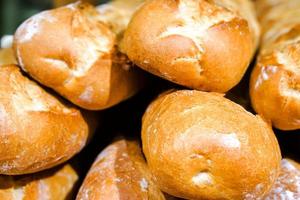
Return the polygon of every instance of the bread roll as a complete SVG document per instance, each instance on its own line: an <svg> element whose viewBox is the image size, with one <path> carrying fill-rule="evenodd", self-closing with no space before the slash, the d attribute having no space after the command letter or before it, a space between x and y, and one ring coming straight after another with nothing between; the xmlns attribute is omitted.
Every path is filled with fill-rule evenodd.
<svg viewBox="0 0 300 200"><path fill-rule="evenodd" d="M40 171L57 165L69 159L81 150L85 145L90 135L95 130L95 119L84 115L75 107L64 103L57 98L46 91L34 82L22 75L18 67L14 65L0 66L0 159L0 174L14 175L31 173Z"/></svg>
<svg viewBox="0 0 300 200"><path fill-rule="evenodd" d="M7 35L1 38L0 58L0 65L6 65L13 64L17 64L17 63L12 47L13 36L9 35Z"/></svg>
<svg viewBox="0 0 300 200"><path fill-rule="evenodd" d="M209 91L225 92L232 88L240 81L246 70L253 55L258 38L259 32L259 28L256 20L252 2L248 0L214 0L210 1L200 0L152 0L146 2L136 13L129 24L121 43L120 48L122 52L128 55L129 59L143 69L168 80L195 89Z"/></svg>
<svg viewBox="0 0 300 200"><path fill-rule="evenodd" d="M52 0L54 5L54 7L59 7L69 4L73 2L77 2L77 0ZM98 2L95 0L79 0L82 2L88 2L92 4L96 4Z"/></svg>
<svg viewBox="0 0 300 200"><path fill-rule="evenodd" d="M0 176L0 199L5 200L65 200L70 199L72 191L78 179L78 176L75 170L69 165L65 165L65 166L43 172L37 174L22 176Z"/></svg>
<svg viewBox="0 0 300 200"><path fill-rule="evenodd" d="M97 7L97 9L100 13L100 19L111 27L111 28L119 37L120 38L122 37L124 32L126 29L131 18L134 13L140 6L144 1L145 0L113 0L105 4L103 4Z"/></svg>
<svg viewBox="0 0 300 200"><path fill-rule="evenodd" d="M294 161L289 159L283 159L281 162L281 169L280 174L273 187L269 194L263 199L265 200L293 200L300 199L300 165Z"/></svg>
<svg viewBox="0 0 300 200"><path fill-rule="evenodd" d="M121 139L111 144L104 150L100 154L95 161L83 183L77 196L77 200L128 200L163 200L165 199L162 193L156 185L147 167L141 152L141 150L137 142Z"/></svg>
<svg viewBox="0 0 300 200"><path fill-rule="evenodd" d="M141 86L141 74L129 64L126 57L118 52L116 46L116 35L110 30L108 26L101 21L98 13L95 8L88 4L76 3L67 6L52 10L42 12L32 17L23 23L18 29L15 34L14 47L20 66L31 76L42 84L53 89L60 94L75 104L83 108L93 110L101 110L112 106L130 97L136 93Z"/></svg>
<svg viewBox="0 0 300 200"><path fill-rule="evenodd" d="M143 150L149 167L155 176L160 187L163 191L172 195L186 199L213 200L221 199L236 200L250 200L262 198L270 189L279 173L281 156L279 146L271 127L260 118L249 113L240 106L226 99L221 94L184 90L162 95L149 106L142 119L142 136Z"/></svg>
<svg viewBox="0 0 300 200"><path fill-rule="evenodd" d="M14 53L12 48L2 48L4 49L0 49L0 66L2 65L17 64L16 57L15 59Z"/></svg>
<svg viewBox="0 0 300 200"><path fill-rule="evenodd" d="M250 93L252 104L256 112L263 116L267 119L272 121L272 124L277 128L283 130L295 130L300 129L300 56L300 1L296 0L278 1L274 1L274 6L271 1L263 0L259 0L258 4L261 8L260 18L263 29L262 43L256 65L252 73L250 84Z"/></svg>

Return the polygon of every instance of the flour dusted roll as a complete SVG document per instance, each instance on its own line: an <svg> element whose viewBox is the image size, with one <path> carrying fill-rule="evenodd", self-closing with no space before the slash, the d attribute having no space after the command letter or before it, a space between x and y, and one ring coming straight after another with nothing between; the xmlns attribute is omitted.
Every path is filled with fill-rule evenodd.
<svg viewBox="0 0 300 200"><path fill-rule="evenodd" d="M289 159L283 159L281 162L281 169L280 174L268 195L263 199L265 200L293 200L300 199L300 167L299 163Z"/></svg>
<svg viewBox="0 0 300 200"><path fill-rule="evenodd" d="M137 142L122 139L113 143L101 152L95 161L83 183L77 197L77 200L95 200L93 199L102 200L123 200L127 199L134 200L163 200L165 199L162 193L156 185L152 176L146 164L142 155L141 150Z"/></svg>
<svg viewBox="0 0 300 200"><path fill-rule="evenodd" d="M252 105L257 113L264 116L267 120L271 120L273 125L278 129L287 130L295 130L300 129L300 42L300 1L296 0L276 1L258 0L257 5L261 9L260 18L263 29L262 43L256 65L251 75L250 88L250 93Z"/></svg>
<svg viewBox="0 0 300 200"><path fill-rule="evenodd" d="M163 191L172 195L186 199L213 200L218 199L241 200L249 200L258 199L266 195L277 178L280 168L281 153L276 138L270 126L259 117L249 113L240 106L225 98L220 94L183 90L162 95L149 106L143 117L142 124L142 136L143 150L149 167Z"/></svg>
<svg viewBox="0 0 300 200"><path fill-rule="evenodd" d="M142 81L141 74L132 67L126 57L118 52L116 45L116 34L102 21L96 9L91 5L78 2L64 7L42 12L26 20L16 31L14 41L14 48L19 64L25 72L44 85L51 88L75 104L83 108L93 110L101 110L112 106L132 96L139 90L142 85Z"/></svg>
<svg viewBox="0 0 300 200"><path fill-rule="evenodd" d="M256 48L259 34L259 28L256 20L252 2L248 0L214 0L210 1L200 0L150 0L143 4L140 9L136 12L128 26L120 45L121 51L128 55L129 59L143 69L173 82L195 89L209 91L226 92L236 85L242 78L247 68Z"/></svg>
<svg viewBox="0 0 300 200"><path fill-rule="evenodd" d="M40 171L57 165L69 159L81 150L85 145L89 137L93 132L96 124L95 117L90 114L83 113L74 106L66 104L23 75L21 73L18 67L14 65L7 65L5 66L0 66L0 156L0 174L14 175L31 173Z"/></svg>
<svg viewBox="0 0 300 200"><path fill-rule="evenodd" d="M67 164L67 165L35 174L20 176L0 176L0 199L5 200L63 200L67 200L71 199L73 190L78 179L78 176L76 172L72 167L72 166Z"/></svg>

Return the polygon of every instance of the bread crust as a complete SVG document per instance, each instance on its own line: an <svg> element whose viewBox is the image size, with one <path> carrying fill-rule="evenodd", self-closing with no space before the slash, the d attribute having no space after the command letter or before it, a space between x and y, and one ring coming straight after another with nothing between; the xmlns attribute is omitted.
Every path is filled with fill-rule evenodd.
<svg viewBox="0 0 300 200"><path fill-rule="evenodd" d="M17 62L13 52L13 49L11 48L3 48L5 49L0 49L0 65L6 65L13 64L17 64Z"/></svg>
<svg viewBox="0 0 300 200"><path fill-rule="evenodd" d="M221 199L240 200L250 200L263 197L271 188L279 173L281 156L279 146L275 136L270 126L258 116L250 114L240 106L225 98L221 94L184 90L164 94L157 98L147 109L142 119L142 139L143 149L149 168L155 176L160 187L163 191L172 195L186 199L217 200Z"/></svg>
<svg viewBox="0 0 300 200"><path fill-rule="evenodd" d="M128 26L120 45L120 50L128 56L137 65L147 71L161 77L184 86L200 90L222 92L228 91L240 81L246 70L253 55L258 39L259 29L251 2L247 0L234 1L228 0L205 1L203 0L153 0L145 2L141 8L136 12ZM244 19L249 17L249 23Z"/></svg>
<svg viewBox="0 0 300 200"><path fill-rule="evenodd" d="M97 9L100 14L99 16L101 20L107 24L111 29L114 33L116 33L120 40L120 38L122 38L124 32L127 28L128 24L136 10L144 3L144 0L112 0L107 3L97 6Z"/></svg>
<svg viewBox="0 0 300 200"><path fill-rule="evenodd" d="M18 67L14 65L0 66L0 156L0 174L15 175L31 173L36 172L53 167L69 159L81 150L86 144L88 139L94 131L97 122L95 116L82 112L77 108L71 105L64 103L31 80L22 75Z"/></svg>
<svg viewBox="0 0 300 200"><path fill-rule="evenodd" d="M118 52L116 45L116 35L109 28L106 24L101 21L99 14L94 7L88 4L78 2L64 7L42 12L28 19L17 29L14 39L14 48L19 64L29 75L42 84L53 89L61 95L75 104L83 108L91 110L101 110L112 106L134 95L140 88L143 84L140 72L130 65L126 57Z"/></svg>
<svg viewBox="0 0 300 200"><path fill-rule="evenodd" d="M300 61L299 57L300 53L300 20L299 16L300 10L300 1L274 1L274 6L271 2L259 0L258 5L264 10L260 15L261 23L264 28L263 31L261 49L259 53L256 65L251 75L250 86L250 94L252 105L256 112L263 116L267 119L272 121L273 126L282 130L295 130L300 129Z"/></svg>
<svg viewBox="0 0 300 200"><path fill-rule="evenodd" d="M92 199L105 200L109 199L118 200L163 200L165 199L162 193L156 185L155 181L146 165L145 161L142 155L141 150L137 142L121 139L110 145L100 153L86 177L77 196L77 200L94 200Z"/></svg>
<svg viewBox="0 0 300 200"><path fill-rule="evenodd" d="M66 200L71 199L71 193L74 192L73 190L78 179L78 175L71 165L68 164L63 166L53 169L35 174L31 175L26 175L17 177L15 176L0 176L0 182L1 186L0 193L0 199L11 200L36 200L45 199Z"/></svg>
<svg viewBox="0 0 300 200"><path fill-rule="evenodd" d="M285 200L300 199L300 187L299 189L300 181L300 164L290 159L283 159L281 162L281 169L280 174L268 195L263 199L266 200Z"/></svg>

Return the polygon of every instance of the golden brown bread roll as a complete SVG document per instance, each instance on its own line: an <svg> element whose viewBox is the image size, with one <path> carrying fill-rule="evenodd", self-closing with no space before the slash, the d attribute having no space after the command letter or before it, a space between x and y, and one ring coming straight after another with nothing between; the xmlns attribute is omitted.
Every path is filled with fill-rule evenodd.
<svg viewBox="0 0 300 200"><path fill-rule="evenodd" d="M85 145L90 135L95 130L95 118L89 114L88 116L84 115L76 107L63 103L57 98L46 91L34 82L22 75L18 67L14 65L7 65L5 66L0 66L0 156L0 174L14 175L31 173L43 170L57 165L69 159L81 150Z"/></svg>
<svg viewBox="0 0 300 200"><path fill-rule="evenodd" d="M156 178L161 190L174 196L188 199L215 200L219 199L234 200L251 200L263 197L270 189L278 175L280 167L281 153L275 136L270 126L259 117L249 113L240 106L225 98L221 94L184 90L162 95L149 106L142 119L142 135L143 151L150 169Z"/></svg>
<svg viewBox="0 0 300 200"><path fill-rule="evenodd" d="M300 199L300 165L294 161L289 159L283 159L281 162L281 169L280 174L278 178L272 188L270 192L264 199L265 200L295 200Z"/></svg>
<svg viewBox="0 0 300 200"><path fill-rule="evenodd" d="M3 200L65 200L70 199L72 191L78 179L78 176L75 170L69 165L65 165L65 166L31 175L27 175L18 177L14 176L0 176L0 199Z"/></svg>
<svg viewBox="0 0 300 200"><path fill-rule="evenodd" d="M136 64L147 71L171 81L195 89L209 91L225 92L232 88L240 81L246 70L253 55L258 40L259 30L252 3L248 0L214 0L210 1L200 0L149 0L136 12L128 26L120 45L120 49L124 53Z"/></svg>
<svg viewBox="0 0 300 200"><path fill-rule="evenodd" d="M263 116L267 119L272 121L272 123L276 128L284 130L293 130L300 129L300 61L299 57L300 53L300 1L296 0L278 1L274 1L275 4L267 4L272 1L260 0L257 2L261 9L260 17L263 30L262 43L256 65L251 75L250 88L250 93L252 104L256 112Z"/></svg>
<svg viewBox="0 0 300 200"><path fill-rule="evenodd" d="M4 49L0 49L0 65L6 65L13 64L17 64L16 57L15 59L14 53L12 48L2 48Z"/></svg>
<svg viewBox="0 0 300 200"><path fill-rule="evenodd" d="M78 0L52 0L55 7L59 7L69 4L73 2L77 2ZM88 2L92 4L96 4L98 2L95 0L80 0L82 2Z"/></svg>
<svg viewBox="0 0 300 200"><path fill-rule="evenodd" d="M163 200L165 199L162 193L156 185L152 176L146 165L139 146L137 142L122 139L113 143L100 153L95 161L83 183L77 197L77 200L130 200Z"/></svg>
<svg viewBox="0 0 300 200"><path fill-rule="evenodd" d="M75 3L64 7L39 13L26 21L19 27L15 34L14 45L15 52L19 63L23 70L31 75L35 79L44 85L51 88L75 104L83 108L93 110L99 110L107 108L116 104L130 97L136 93L141 86L141 74L129 65L126 57L118 52L116 46L116 35L111 31L107 25L102 22L95 8L87 4Z"/></svg>
<svg viewBox="0 0 300 200"><path fill-rule="evenodd" d="M105 4L103 4L97 7L97 9L100 13L100 19L111 27L111 29L120 37L118 38L122 37L123 33L126 29L131 18L134 13L144 1L145 0L113 0Z"/></svg>
<svg viewBox="0 0 300 200"><path fill-rule="evenodd" d="M1 38L0 58L0 65L6 65L13 64L17 64L17 63L12 46L13 36L9 35L7 35Z"/></svg>

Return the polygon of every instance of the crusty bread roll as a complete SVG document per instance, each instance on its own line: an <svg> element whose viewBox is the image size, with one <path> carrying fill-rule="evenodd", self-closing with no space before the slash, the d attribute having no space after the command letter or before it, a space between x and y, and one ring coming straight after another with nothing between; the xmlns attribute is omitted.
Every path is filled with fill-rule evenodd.
<svg viewBox="0 0 300 200"><path fill-rule="evenodd" d="M264 199L265 200L295 200L300 199L300 165L294 161L289 159L283 159L281 162L281 169L280 174L278 178L272 188L270 192Z"/></svg>
<svg viewBox="0 0 300 200"><path fill-rule="evenodd" d="M52 0L54 5L54 7L59 7L75 2L79 1L77 0ZM96 4L98 2L95 0L79 0L82 2L88 2L92 4Z"/></svg>
<svg viewBox="0 0 300 200"><path fill-rule="evenodd" d="M121 139L111 144L98 156L90 170L82 185L77 197L77 200L129 200L163 200L165 199L162 193L156 185L153 178L148 169L142 155L141 150L137 142Z"/></svg>
<svg viewBox="0 0 300 200"><path fill-rule="evenodd" d="M273 5L269 0L259 0L258 5L263 8L260 14L261 23L263 28L262 44L256 64L251 76L250 87L250 93L252 104L256 112L262 115L267 119L272 121L272 123L276 128L284 130L293 130L300 129L300 42L300 1L296 0L276 1L277 3Z"/></svg>
<svg viewBox="0 0 300 200"><path fill-rule="evenodd" d="M95 117L90 115L85 116L75 107L64 103L57 98L46 91L34 82L22 75L18 67L14 65L7 65L5 66L0 66L0 156L0 174L14 175L31 173L50 168L67 160L80 151L85 145L90 135L95 130Z"/></svg>
<svg viewBox="0 0 300 200"><path fill-rule="evenodd" d="M163 191L172 195L186 199L213 200L221 199L236 200L250 200L257 199L265 195L270 189L278 175L280 167L281 153L275 136L270 126L259 117L249 113L240 106L225 98L220 94L184 90L162 95L149 106L143 117L142 126L142 136L143 150L149 167L155 176L160 187Z"/></svg>
<svg viewBox="0 0 300 200"><path fill-rule="evenodd" d="M16 57L15 59L14 53L12 48L2 48L4 49L0 49L0 65L6 65L13 64L17 64Z"/></svg>
<svg viewBox="0 0 300 200"><path fill-rule="evenodd" d="M103 4L97 7L97 9L100 13L100 19L111 27L111 29L120 37L118 38L122 37L123 33L126 29L131 18L134 13L144 1L145 0L113 0L105 4Z"/></svg>
<svg viewBox="0 0 300 200"><path fill-rule="evenodd" d="M248 0L214 0L210 1L200 0L150 0L145 3L135 14L130 22L122 40L120 46L121 51L126 54L136 64L142 68L154 74L184 86L200 90L210 91L225 92L232 88L240 81L246 70L253 55L258 40L259 28L256 20L252 2Z"/></svg>
<svg viewBox="0 0 300 200"><path fill-rule="evenodd" d="M130 97L136 93L141 86L141 74L129 64L126 56L119 53L116 47L116 35L111 31L107 25L101 22L99 15L95 8L88 4L76 3L67 6L37 14L26 21L19 27L15 34L14 43L14 48L20 66L35 79L44 85L51 88L75 104L83 108L93 110L99 110L107 108L116 104Z"/></svg>
<svg viewBox="0 0 300 200"><path fill-rule="evenodd" d="M75 170L70 165L66 165L55 169L53 169L35 174L31 175L17 176L0 176L0 199L3 200L66 200L71 199L71 194L78 179L78 176Z"/></svg>
<svg viewBox="0 0 300 200"><path fill-rule="evenodd" d="M1 38L0 58L0 65L6 65L13 64L17 64L17 63L12 46L13 36L9 35L7 35Z"/></svg>

